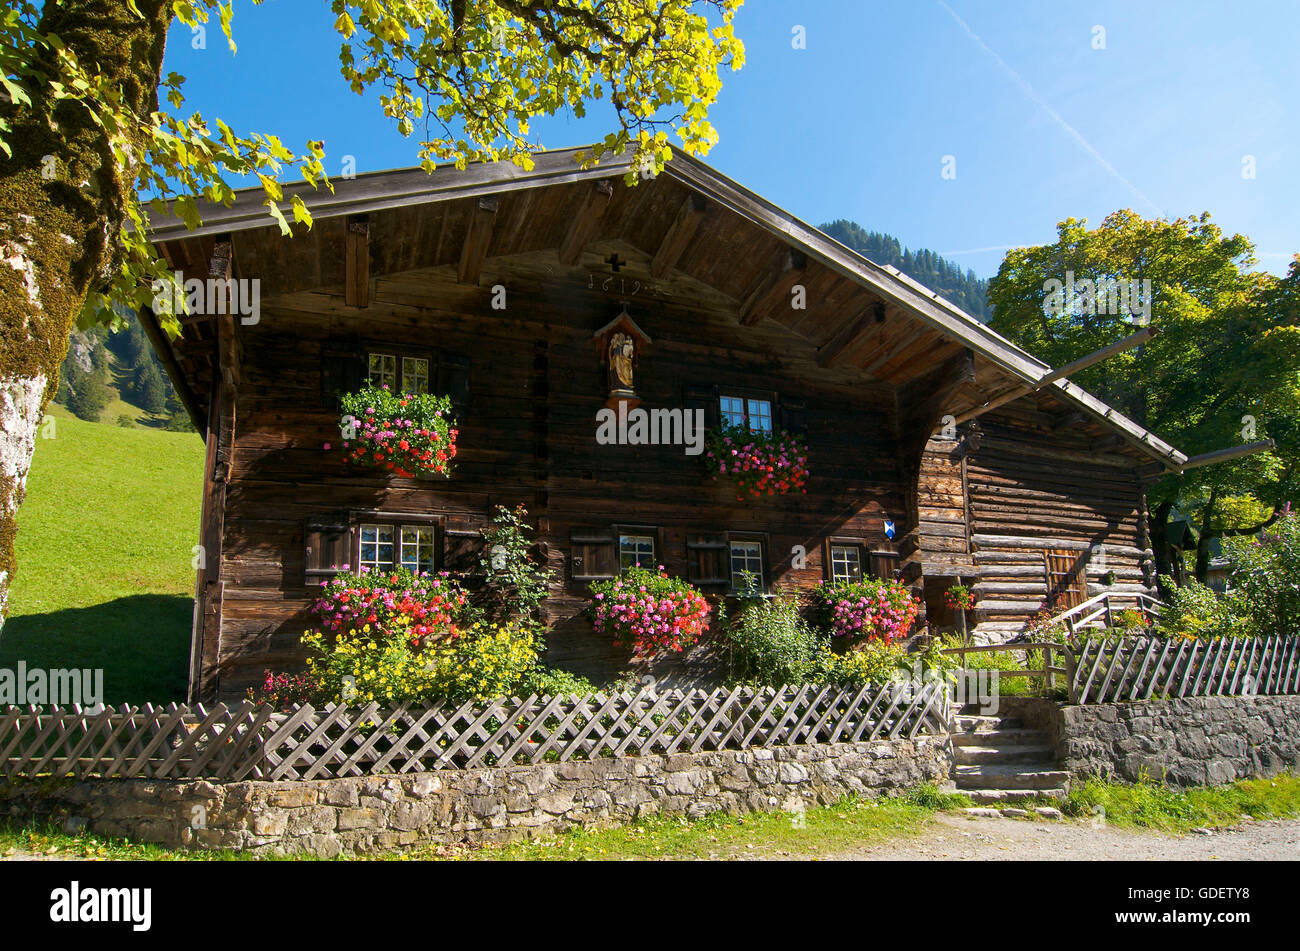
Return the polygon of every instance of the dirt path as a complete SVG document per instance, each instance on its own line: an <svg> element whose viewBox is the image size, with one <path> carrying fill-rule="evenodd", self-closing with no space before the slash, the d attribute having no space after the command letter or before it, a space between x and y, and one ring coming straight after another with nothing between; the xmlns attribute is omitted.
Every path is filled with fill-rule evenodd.
<svg viewBox="0 0 1300 951"><path fill-rule="evenodd" d="M935 817L921 836L887 842L824 857L831 860L986 860L1142 860L1165 861L1192 860L1300 860L1300 820L1246 821L1236 827L1180 836L1113 828L1093 828L1088 821L1036 821L943 814Z"/></svg>

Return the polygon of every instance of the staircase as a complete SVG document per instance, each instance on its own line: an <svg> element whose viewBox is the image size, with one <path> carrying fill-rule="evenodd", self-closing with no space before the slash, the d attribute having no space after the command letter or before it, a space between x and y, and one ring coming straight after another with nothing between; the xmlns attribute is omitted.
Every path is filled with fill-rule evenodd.
<svg viewBox="0 0 1300 951"><path fill-rule="evenodd" d="M954 755L954 778L957 790L979 805L1006 805L1041 796L1062 800L1065 795L1070 773L1057 769L1055 754L1045 733L1028 728L1020 718L961 713L955 717L951 736Z"/></svg>

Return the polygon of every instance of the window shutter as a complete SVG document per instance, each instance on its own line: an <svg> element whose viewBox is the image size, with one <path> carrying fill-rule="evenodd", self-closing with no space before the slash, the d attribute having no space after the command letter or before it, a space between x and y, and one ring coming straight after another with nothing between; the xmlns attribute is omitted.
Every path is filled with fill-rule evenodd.
<svg viewBox="0 0 1300 951"><path fill-rule="evenodd" d="M618 563L615 538L608 530L575 530L571 536L571 551L570 558L572 579L576 581L604 579L614 577L618 574Z"/></svg>
<svg viewBox="0 0 1300 951"><path fill-rule="evenodd" d="M357 349L347 350L336 345L325 348L322 355L321 390L322 407L329 409L338 409L340 394L357 390L362 386L366 376L365 355Z"/></svg>
<svg viewBox="0 0 1300 951"><path fill-rule="evenodd" d="M440 568L456 573L471 574L478 572L480 551L482 544L482 536L477 530L457 529L448 529L443 532L443 558Z"/></svg>
<svg viewBox="0 0 1300 951"><path fill-rule="evenodd" d="M780 426L789 432L799 435L806 435L807 429L807 414L806 403L801 400L786 400L779 404Z"/></svg>
<svg viewBox="0 0 1300 951"><path fill-rule="evenodd" d="M899 555L893 552L883 551L872 551L869 556L870 570L871 575L878 578L889 580L895 579L899 568Z"/></svg>
<svg viewBox="0 0 1300 951"><path fill-rule="evenodd" d="M720 413L717 388L713 386L694 385L688 384L683 389L683 406L689 410L700 409L704 410L704 419L706 428L715 429L719 426Z"/></svg>
<svg viewBox="0 0 1300 951"><path fill-rule="evenodd" d="M729 545L725 536L721 534L692 534L687 537L688 580L697 585L730 585L730 570Z"/></svg>
<svg viewBox="0 0 1300 951"><path fill-rule="evenodd" d="M449 397L458 416L463 414L468 409L469 395L469 382L470 362L467 357L445 354L438 357L435 391L438 395Z"/></svg>
<svg viewBox="0 0 1300 951"><path fill-rule="evenodd" d="M342 514L311 517L307 520L304 538L305 548L304 553L305 583L309 584L326 581L342 572L350 570L352 555L352 532L347 517Z"/></svg>

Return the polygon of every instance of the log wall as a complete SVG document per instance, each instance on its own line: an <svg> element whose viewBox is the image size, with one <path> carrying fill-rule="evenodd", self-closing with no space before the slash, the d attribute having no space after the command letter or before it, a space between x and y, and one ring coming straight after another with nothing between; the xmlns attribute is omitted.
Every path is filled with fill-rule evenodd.
<svg viewBox="0 0 1300 951"><path fill-rule="evenodd" d="M874 549L891 548L881 529L886 514L907 529L893 391L847 382L852 375L818 368L812 347L793 347L779 326L739 327L732 309L688 288L630 308L635 319L654 341L637 368L636 387L645 407L682 407L694 386L761 387L804 405L813 476L807 496L738 501L726 484L709 480L701 456L687 456L681 446L601 446L595 442L596 417L608 390L591 333L618 313L618 296L580 282L529 283L528 275L514 275L505 312L491 310L491 277L481 287L457 284L454 268L436 268L377 280L364 310L345 305L342 288L300 293L265 303L259 324L240 328L243 358L221 551L220 697L239 697L268 670L293 669L301 664L300 634L308 625L312 591L305 578L304 534L308 520L339 511L377 511L441 516L447 532L471 532L484 525L495 505L525 504L559 580L552 591L547 662L601 678L627 667L627 656L594 635L584 614L588 586L572 579L570 536L585 527L636 524L658 528L660 560L670 573L686 576L688 532L753 532L765 539L768 579L810 587L823 579L823 541L827 536L855 536ZM349 467L341 460L337 414L322 401L322 370L327 352L343 346L361 352L387 344L461 354L471 358L469 404L461 424L457 465L450 479L402 479ZM792 568L791 551L798 544L808 553L803 569Z"/></svg>
<svg viewBox="0 0 1300 951"><path fill-rule="evenodd" d="M974 436L964 433L959 440L931 439L922 465L921 500L930 507L920 522L929 575L934 578L946 572L974 581L976 604L973 616L977 641L1001 640L1022 630L1035 614L1052 607L1044 553L1054 551L1082 569L1079 596L1087 597L1104 592L1151 592L1143 491L1133 457L1120 452L1112 434L1071 414L1046 395L1025 397L980 417Z"/></svg>

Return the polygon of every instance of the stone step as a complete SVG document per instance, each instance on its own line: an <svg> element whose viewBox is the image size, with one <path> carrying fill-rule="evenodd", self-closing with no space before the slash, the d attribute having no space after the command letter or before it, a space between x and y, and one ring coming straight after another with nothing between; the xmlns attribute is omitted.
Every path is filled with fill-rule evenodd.
<svg viewBox="0 0 1300 951"><path fill-rule="evenodd" d="M1044 768L1050 769L1056 765L1055 749L1044 743L1036 744L973 745L959 745L954 747L954 759L958 765L998 764L1018 764L1035 763Z"/></svg>
<svg viewBox="0 0 1300 951"><path fill-rule="evenodd" d="M961 714L954 717L953 733L979 733L1010 729L1022 729L1026 727L1022 719L1015 717L1004 717L984 715Z"/></svg>
<svg viewBox="0 0 1300 951"><path fill-rule="evenodd" d="M955 767L954 779L959 790L978 789L1013 789L1038 790L1065 787L1071 775L1065 771L1043 768L1039 765L990 764L986 765L960 765Z"/></svg>
<svg viewBox="0 0 1300 951"><path fill-rule="evenodd" d="M1041 731L1023 728L988 730L981 732L955 732L951 734L954 747L989 746L997 747L1025 745L1048 746L1048 736Z"/></svg>
<svg viewBox="0 0 1300 951"><path fill-rule="evenodd" d="M974 804L999 806L1030 802L1040 797L1063 801L1067 791L1062 787L1037 790L985 789L961 789L961 794L967 796Z"/></svg>

